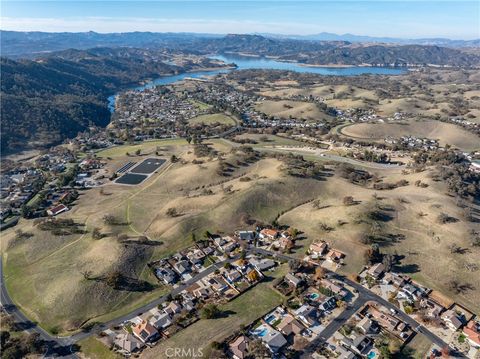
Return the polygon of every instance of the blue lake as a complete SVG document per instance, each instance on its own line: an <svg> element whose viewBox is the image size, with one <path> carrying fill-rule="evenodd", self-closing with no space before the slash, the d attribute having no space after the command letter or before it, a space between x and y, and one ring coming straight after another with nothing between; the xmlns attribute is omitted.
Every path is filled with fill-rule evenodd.
<svg viewBox="0 0 480 359"><path fill-rule="evenodd" d="M401 68L377 67L360 66L348 67L315 67L307 66L296 63L282 62L266 58L225 55L211 56L227 63L234 63L238 66L236 70L226 69L211 71L203 71L184 73L176 75L166 76L158 78L140 86L134 87L130 90L137 90L139 91L161 85L168 85L187 78L197 78L219 74L237 70L254 69L267 69L292 71L302 73L310 73L323 75L352 76L364 74L385 75L399 75L407 72L408 70ZM111 112L113 112L115 103L116 94L108 97L108 106Z"/></svg>

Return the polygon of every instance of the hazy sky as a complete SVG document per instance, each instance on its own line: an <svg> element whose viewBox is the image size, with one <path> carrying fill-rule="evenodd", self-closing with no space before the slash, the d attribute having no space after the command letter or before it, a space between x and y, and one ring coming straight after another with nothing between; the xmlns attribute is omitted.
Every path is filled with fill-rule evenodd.
<svg viewBox="0 0 480 359"><path fill-rule="evenodd" d="M1 0L1 29L8 30L37 31L76 31L118 32L141 31L177 32L240 33L265 32L287 34L312 34L321 32L350 33L361 35L417 38L422 37L445 37L457 39L480 38L480 1L355 1L351 0L333 1L150 1L80 1L76 0L38 1Z"/></svg>

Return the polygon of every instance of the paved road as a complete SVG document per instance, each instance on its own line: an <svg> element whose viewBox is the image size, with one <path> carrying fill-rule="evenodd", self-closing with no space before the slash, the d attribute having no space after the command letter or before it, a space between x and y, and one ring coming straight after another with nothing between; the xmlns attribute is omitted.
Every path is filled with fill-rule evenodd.
<svg viewBox="0 0 480 359"><path fill-rule="evenodd" d="M359 296L352 305L347 308L328 324L316 338L305 348L300 358L305 359L310 358L317 348L326 342L326 340L332 336L336 332L361 308L368 301L363 296Z"/></svg>
<svg viewBox="0 0 480 359"><path fill-rule="evenodd" d="M49 344L48 356L59 356L67 358L76 358L76 356L70 352L73 344L107 328L118 325L127 320L135 316L145 312L165 302L170 296L174 297L190 285L210 274L228 262L230 263L238 259L239 256L216 263L183 284L175 288L167 294L129 313L85 331L66 337L53 337L40 327L28 320L18 308L14 304L9 296L3 280L0 287L0 299L7 312L14 316L15 320L20 323L24 323L25 330L29 332L36 332ZM443 348L447 345L444 341L424 327L408 315L400 311L392 304L361 285L335 272L327 271L330 277L344 282L357 290L359 295L358 299L348 308L342 313L320 333L318 337L307 350L313 352L315 348L342 326L350 317L354 313L364 304L368 301L374 301L388 308L397 311L397 316L408 324L419 333L427 337L430 341ZM274 252L259 248L250 248L247 252L271 256L275 257L282 260L299 260L291 256ZM0 278L3 279L3 265L0 256Z"/></svg>
<svg viewBox="0 0 480 359"><path fill-rule="evenodd" d="M320 344L327 339L346 322L351 315L361 308L362 305L369 301L373 301L378 303L390 310L394 310L398 313L395 315L408 324L412 329L425 336L433 343L442 348L447 347L447 343L419 323L408 315L400 310L389 302L358 283L353 281L338 273L327 270L329 277L342 281L357 290L359 297L352 306L348 308L319 334L317 339L312 342L311 346L308 347L308 352L313 353L314 349ZM296 258L283 254L278 254L274 252L259 248L251 248L250 251L261 254L274 256L280 259L287 260L299 260ZM458 355L458 357L463 357L462 355Z"/></svg>
<svg viewBox="0 0 480 359"><path fill-rule="evenodd" d="M68 337L72 342L76 342L113 326L116 326L136 316L144 313L169 300L169 298L174 297L192 284L212 273L219 268L220 268L227 262L231 263L240 258L239 256L235 256L235 257L222 261L212 265L205 270L199 273L191 279L187 281L183 284L173 289L168 293L143 306L138 308L131 312L122 316L96 326L90 330L78 333Z"/></svg>
<svg viewBox="0 0 480 359"><path fill-rule="evenodd" d="M397 169L402 167L396 164L388 164L372 162L362 161L346 157L330 154L325 153L321 150L317 150L314 152L307 152L303 151L299 148L285 146L284 148L252 147L258 151L262 151L281 152L283 153L288 152L292 152L303 155L310 156L314 156L321 160L339 162L351 164L351 165L374 169Z"/></svg>
<svg viewBox="0 0 480 359"><path fill-rule="evenodd" d="M41 339L46 343L47 349L43 357L79 358L72 352L71 341L58 338L51 335L43 329L28 319L13 302L10 297L6 288L5 281L3 275L3 259L0 255L0 302L6 312L13 317L18 327L29 333L38 333Z"/></svg>
<svg viewBox="0 0 480 359"><path fill-rule="evenodd" d="M192 284L210 274L228 262L230 263L238 260L240 256L236 256L214 264L181 285L173 289L165 295L127 314L73 335L64 337L55 337L51 335L42 328L29 320L15 305L9 296L3 278L3 265L1 256L0 258L0 279L2 279L0 289L0 302L7 312L12 315L25 331L32 333L36 332L47 343L48 349L44 357L79 358L72 353L75 343L90 336L113 326L119 325L123 322L148 311L167 301L170 297L174 297Z"/></svg>

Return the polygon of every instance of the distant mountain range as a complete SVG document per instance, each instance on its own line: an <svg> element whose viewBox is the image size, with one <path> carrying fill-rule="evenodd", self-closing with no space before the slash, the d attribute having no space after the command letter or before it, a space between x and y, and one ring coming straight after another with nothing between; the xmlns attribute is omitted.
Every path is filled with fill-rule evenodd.
<svg viewBox="0 0 480 359"><path fill-rule="evenodd" d="M164 33L144 32L110 33L103 34L94 32L68 33L26 32L0 31L2 56L13 57L33 57L41 55L47 52L58 51L71 48L82 49L87 49L95 47L126 47L170 48L168 49L180 48L184 49L203 44L207 42L222 39L225 35L197 33ZM454 48L471 47L480 47L480 39L472 40L453 40L440 38L424 39L406 39L383 37L373 37L348 34L340 35L329 33L321 33L313 35L287 35L267 34L237 35L244 38L254 38L258 35L265 39L278 40L302 40L306 42L340 42L344 45L355 43L364 43L368 44L377 43L399 45L429 45Z"/></svg>
<svg viewBox="0 0 480 359"><path fill-rule="evenodd" d="M425 38L411 39L387 37L377 37L365 36L350 34L349 33L341 35L333 33L323 32L318 34L304 35L282 35L266 33L262 33L258 35L274 38L284 38L301 40L322 41L345 41L355 43L374 43L397 44L405 44L428 45L457 48L468 47L480 47L480 39L466 40L454 40L446 38Z"/></svg>
<svg viewBox="0 0 480 359"><path fill-rule="evenodd" d="M198 69L215 67L208 57L213 54L231 54L272 57L282 61L296 62L308 65L422 66L429 65L471 68L480 66L480 56L459 49L429 45L407 44L360 43L343 40L327 41L288 38L257 35L231 34L224 36L201 34L136 32L118 34L17 32L1 31L2 68L0 105L2 122L0 136L1 150L7 152L29 147L36 147L57 143L86 129L91 123L102 126L108 123L110 115L108 111L106 96L126 86L146 79ZM172 65L171 57L185 54L196 57L200 62L186 61L180 65Z"/></svg>

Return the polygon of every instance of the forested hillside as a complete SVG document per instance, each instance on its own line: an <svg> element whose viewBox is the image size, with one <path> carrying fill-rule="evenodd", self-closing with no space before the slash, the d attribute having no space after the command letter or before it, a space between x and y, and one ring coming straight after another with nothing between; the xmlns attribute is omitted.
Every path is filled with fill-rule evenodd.
<svg viewBox="0 0 480 359"><path fill-rule="evenodd" d="M162 56L144 50L130 49L110 49L101 48L87 51L67 50L35 61L27 60L14 61L5 58L1 59L2 76L1 81L1 146L2 152L7 152L57 143L87 128L89 124L104 126L109 123L110 115L107 106L107 96L122 87L151 77L182 72L184 68L168 64L161 61Z"/></svg>

